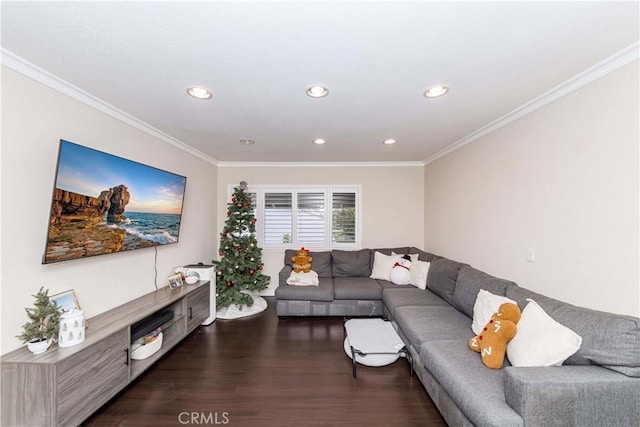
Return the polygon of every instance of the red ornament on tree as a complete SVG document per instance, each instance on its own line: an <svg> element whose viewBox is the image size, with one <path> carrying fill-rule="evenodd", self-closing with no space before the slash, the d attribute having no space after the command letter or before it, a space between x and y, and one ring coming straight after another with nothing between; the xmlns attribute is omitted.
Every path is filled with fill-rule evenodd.
<svg viewBox="0 0 640 427"><path fill-rule="evenodd" d="M231 281L227 281L226 284L227 287L232 287L233 285Z"/></svg>
<svg viewBox="0 0 640 427"><path fill-rule="evenodd" d="M234 197L232 199L233 204L234 203L235 203L237 199Z"/></svg>
<svg viewBox="0 0 640 427"><path fill-rule="evenodd" d="M248 272L251 276L252 275L255 273L255 270L253 269L249 269Z"/></svg>
<svg viewBox="0 0 640 427"><path fill-rule="evenodd" d="M242 203L238 203L237 206L238 208L242 208L243 206L243 204Z"/></svg>
<svg viewBox="0 0 640 427"><path fill-rule="evenodd" d="M247 206L248 204L250 206L252 203L250 198L247 202Z"/></svg>
<svg viewBox="0 0 640 427"><path fill-rule="evenodd" d="M263 266L261 265L257 267L259 268L257 269L262 270L263 268Z"/></svg>
<svg viewBox="0 0 640 427"><path fill-rule="evenodd" d="M230 211L228 211L227 214L227 216L231 216L232 212Z"/></svg>

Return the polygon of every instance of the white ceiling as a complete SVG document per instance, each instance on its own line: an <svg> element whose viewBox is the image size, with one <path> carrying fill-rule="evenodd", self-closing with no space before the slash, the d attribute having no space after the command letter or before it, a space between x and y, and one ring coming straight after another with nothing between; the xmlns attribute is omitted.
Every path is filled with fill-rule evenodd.
<svg viewBox="0 0 640 427"><path fill-rule="evenodd" d="M303 162L377 162L422 161L484 127L576 75L639 41L639 2L337 2L2 2L2 48L20 57L218 161ZM202 85L213 91L213 99L204 102L192 99L184 92L189 85ZM444 82L452 88L445 97L430 100L421 95L428 86ZM306 87L319 82L331 91L327 98L313 99L304 94ZM329 141L323 146L312 145L311 141L319 136ZM400 142L386 147L381 141L392 136ZM239 139L254 139L252 147L240 144Z"/></svg>

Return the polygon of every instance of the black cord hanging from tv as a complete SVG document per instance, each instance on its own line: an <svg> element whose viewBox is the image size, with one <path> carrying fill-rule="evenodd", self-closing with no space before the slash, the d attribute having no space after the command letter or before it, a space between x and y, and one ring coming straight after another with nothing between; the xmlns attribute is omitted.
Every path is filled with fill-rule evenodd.
<svg viewBox="0 0 640 427"><path fill-rule="evenodd" d="M155 254L154 259L154 282L156 290L158 290L157 277L157 245L155 246L154 247Z"/></svg>

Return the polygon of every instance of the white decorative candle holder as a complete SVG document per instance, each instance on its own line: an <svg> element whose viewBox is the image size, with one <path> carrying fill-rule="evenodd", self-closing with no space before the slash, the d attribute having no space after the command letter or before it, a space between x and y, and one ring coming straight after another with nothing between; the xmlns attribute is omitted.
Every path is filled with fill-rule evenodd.
<svg viewBox="0 0 640 427"><path fill-rule="evenodd" d="M59 347L68 347L82 343L85 339L85 319L83 310L71 309L60 316L58 339L58 343Z"/></svg>

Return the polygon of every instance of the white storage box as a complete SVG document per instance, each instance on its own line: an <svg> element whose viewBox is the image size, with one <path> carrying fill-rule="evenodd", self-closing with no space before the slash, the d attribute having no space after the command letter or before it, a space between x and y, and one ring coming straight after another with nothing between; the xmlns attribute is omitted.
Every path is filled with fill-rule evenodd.
<svg viewBox="0 0 640 427"><path fill-rule="evenodd" d="M149 357L155 353L161 348L163 339L163 334L164 333L160 332L154 341L144 345L140 345L140 346L132 350L131 355L131 359L136 360L141 360L145 359Z"/></svg>

